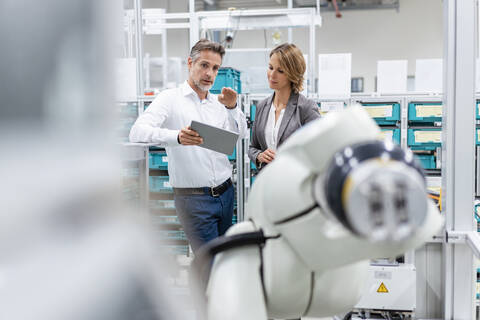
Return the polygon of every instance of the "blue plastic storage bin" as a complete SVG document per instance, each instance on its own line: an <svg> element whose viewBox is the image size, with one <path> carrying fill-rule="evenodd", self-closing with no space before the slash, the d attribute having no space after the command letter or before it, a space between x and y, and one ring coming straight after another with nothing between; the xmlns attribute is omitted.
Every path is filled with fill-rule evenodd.
<svg viewBox="0 0 480 320"><path fill-rule="evenodd" d="M408 120L412 122L426 123L441 122L442 120L442 116L437 114L438 110L440 106L440 111L442 111L442 102L411 102L408 106Z"/></svg>
<svg viewBox="0 0 480 320"><path fill-rule="evenodd" d="M150 176L149 179L149 184L150 190L151 192L166 193L173 193L173 189L169 183L169 177L167 176Z"/></svg>
<svg viewBox="0 0 480 320"><path fill-rule="evenodd" d="M158 230L157 232L161 240L187 240L185 233L183 230Z"/></svg>
<svg viewBox="0 0 480 320"><path fill-rule="evenodd" d="M140 169L136 167L126 167L122 168L122 177L127 178L138 178L140 174Z"/></svg>
<svg viewBox="0 0 480 320"><path fill-rule="evenodd" d="M476 119L479 120L480 120L480 110L479 106L480 104L480 100L477 100L476 103Z"/></svg>
<svg viewBox="0 0 480 320"><path fill-rule="evenodd" d="M438 147L441 147L441 128L428 128L424 129L408 129L407 144L412 150L434 150Z"/></svg>
<svg viewBox="0 0 480 320"><path fill-rule="evenodd" d="M189 253L189 246L187 245L163 245L159 247L161 248L160 249L163 253L171 255L188 255Z"/></svg>
<svg viewBox="0 0 480 320"><path fill-rule="evenodd" d="M366 108L367 111L374 120L380 125L391 125L396 124L397 121L400 121L400 103L363 103L362 106Z"/></svg>
<svg viewBox="0 0 480 320"><path fill-rule="evenodd" d="M228 157L229 160L232 161L236 160L236 148L235 146L233 153L230 155Z"/></svg>
<svg viewBox="0 0 480 320"><path fill-rule="evenodd" d="M132 117L136 118L138 115L138 107L136 103L123 103L119 105L118 109L120 113L120 116L125 117Z"/></svg>
<svg viewBox="0 0 480 320"><path fill-rule="evenodd" d="M214 83L211 89L210 88L210 92L214 94L220 94L223 87L227 87L231 88L240 94L241 90L240 71L236 70L232 68L220 68Z"/></svg>
<svg viewBox="0 0 480 320"><path fill-rule="evenodd" d="M156 215L152 217L152 221L156 224L163 225L176 225L180 226L180 222L177 216L170 216Z"/></svg>
<svg viewBox="0 0 480 320"><path fill-rule="evenodd" d="M150 199L149 202L149 208L151 209L167 211L168 210L175 210L175 205L174 200L154 200Z"/></svg>
<svg viewBox="0 0 480 320"><path fill-rule="evenodd" d="M428 155L418 154L416 155L421 164L423 168L428 170L437 168L436 163L436 159L434 155Z"/></svg>
<svg viewBox="0 0 480 320"><path fill-rule="evenodd" d="M166 152L152 152L150 153L149 154L149 167L150 169L154 169L167 170L168 168L168 160Z"/></svg>
<svg viewBox="0 0 480 320"><path fill-rule="evenodd" d="M255 103L254 105L253 103L250 107L250 118L252 122L255 121L256 107Z"/></svg>
<svg viewBox="0 0 480 320"><path fill-rule="evenodd" d="M400 141L401 133L400 129L388 129L382 128L381 131L384 132L385 136L391 137L392 141L396 143L396 144L400 144Z"/></svg>
<svg viewBox="0 0 480 320"><path fill-rule="evenodd" d="M135 122L136 120L136 118L132 117L126 117L128 118L123 118L119 121L120 123L118 128L119 130L128 131L128 133Z"/></svg>

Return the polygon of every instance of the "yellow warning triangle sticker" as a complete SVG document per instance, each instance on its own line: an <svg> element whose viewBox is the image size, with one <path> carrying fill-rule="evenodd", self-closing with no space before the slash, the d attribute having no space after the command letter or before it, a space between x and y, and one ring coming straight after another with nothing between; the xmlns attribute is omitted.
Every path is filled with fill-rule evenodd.
<svg viewBox="0 0 480 320"><path fill-rule="evenodd" d="M382 282L377 291L379 293L387 293L389 292L387 288L386 287L383 282Z"/></svg>

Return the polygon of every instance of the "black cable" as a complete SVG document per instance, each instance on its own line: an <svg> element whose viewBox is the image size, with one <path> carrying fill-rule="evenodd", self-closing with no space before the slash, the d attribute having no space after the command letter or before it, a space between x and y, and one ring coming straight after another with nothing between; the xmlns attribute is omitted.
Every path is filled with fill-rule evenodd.
<svg viewBox="0 0 480 320"><path fill-rule="evenodd" d="M355 313L352 311L348 312L344 317L343 320L350 320L352 319L352 315Z"/></svg>
<svg viewBox="0 0 480 320"><path fill-rule="evenodd" d="M227 236L221 236L210 241L198 249L195 255L195 257L192 263L192 267L197 274L199 280L202 287L205 288L208 282L209 274L212 264L214 256L219 253L230 249L247 246L256 245L263 245L266 241L273 237L265 237L262 230L258 231Z"/></svg>
<svg viewBox="0 0 480 320"><path fill-rule="evenodd" d="M195 273L198 283L199 288L194 288L199 299L200 306L197 311L201 314L198 315L200 319L206 319L206 309L203 309L207 303L206 295L205 295L214 256L219 253L228 250L236 248L255 245L256 246L264 245L267 240L277 238L281 236L269 237L264 236L263 231L258 231L218 237L206 243L195 252L195 257L193 261L191 270Z"/></svg>

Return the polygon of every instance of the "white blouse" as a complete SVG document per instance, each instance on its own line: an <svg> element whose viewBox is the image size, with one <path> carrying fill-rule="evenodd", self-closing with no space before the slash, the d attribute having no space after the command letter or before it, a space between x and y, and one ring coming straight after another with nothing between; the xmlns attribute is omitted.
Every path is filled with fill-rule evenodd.
<svg viewBox="0 0 480 320"><path fill-rule="evenodd" d="M279 128L282 121L285 109L286 108L282 109L278 118L276 122L275 119L275 106L273 102L273 100L271 106L269 113L265 129L265 138L267 145L268 148L273 150L276 151L277 145L277 141Z"/></svg>

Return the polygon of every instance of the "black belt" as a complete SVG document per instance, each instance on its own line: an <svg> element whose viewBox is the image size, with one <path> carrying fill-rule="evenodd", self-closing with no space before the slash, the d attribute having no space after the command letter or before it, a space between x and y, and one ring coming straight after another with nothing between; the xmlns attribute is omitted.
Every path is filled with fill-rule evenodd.
<svg viewBox="0 0 480 320"><path fill-rule="evenodd" d="M232 180L230 178L221 184L215 187L210 187L188 188L173 188L174 194L177 195L209 195L215 197L217 197L223 194L232 184Z"/></svg>

